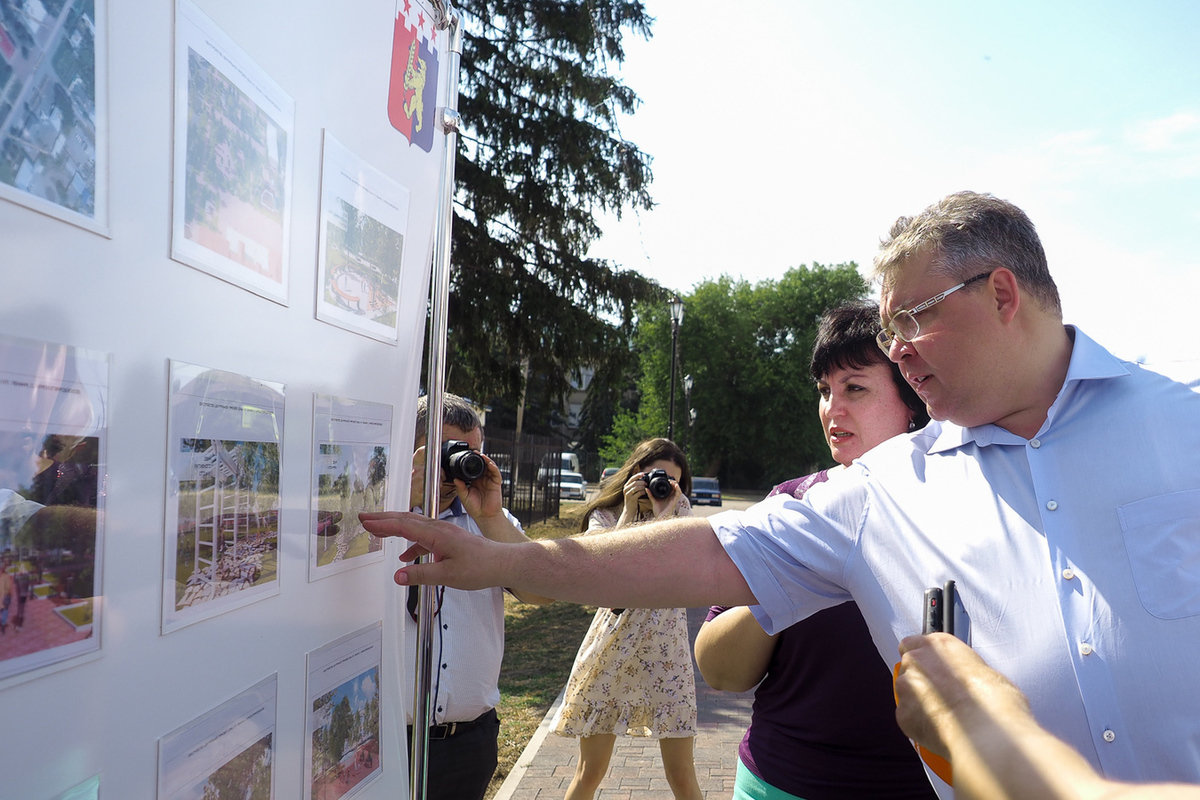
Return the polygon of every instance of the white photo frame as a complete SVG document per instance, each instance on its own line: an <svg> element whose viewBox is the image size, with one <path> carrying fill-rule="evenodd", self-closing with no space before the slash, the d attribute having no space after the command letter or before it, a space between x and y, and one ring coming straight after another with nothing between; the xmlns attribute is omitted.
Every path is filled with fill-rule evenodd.
<svg viewBox="0 0 1200 800"><path fill-rule="evenodd" d="M304 800L350 800L381 777L383 769L380 742L380 682L382 662L382 624L381 620L307 653ZM337 731L341 732L337 740L330 737Z"/></svg>
<svg viewBox="0 0 1200 800"><path fill-rule="evenodd" d="M323 137L320 222L315 315L318 319L381 341L396 344L398 337L398 314L409 213L409 191L350 152L326 130Z"/></svg>
<svg viewBox="0 0 1200 800"><path fill-rule="evenodd" d="M253 790L266 783L267 797L274 797L278 675L274 673L259 683L159 739L158 754L157 800L199 800L205 796L205 786L211 783L235 784L244 790L240 796L265 796Z"/></svg>
<svg viewBox="0 0 1200 800"><path fill-rule="evenodd" d="M293 153L295 146L295 101L190 0L176 0L173 190L171 258L286 306L288 302L289 255Z"/></svg>
<svg viewBox="0 0 1200 800"><path fill-rule="evenodd" d="M109 238L109 211L107 0L66 0L57 16L49 15L39 3L28 13L16 15L12 29L0 38L0 86L8 89L0 99L0 120L7 119L8 126L0 130L0 141L7 143L0 151L0 197Z"/></svg>
<svg viewBox="0 0 1200 800"><path fill-rule="evenodd" d="M173 360L170 365L165 518L162 629L163 634L277 594L281 499L280 486L284 414L284 385Z"/></svg>
<svg viewBox="0 0 1200 800"><path fill-rule="evenodd" d="M0 554L1 580L16 590L17 600L0 611L0 622L8 631L0 640L0 688L36 675L35 671L99 651L102 615L109 355L71 346L0 336Z"/></svg>
<svg viewBox="0 0 1200 800"><path fill-rule="evenodd" d="M393 407L389 405L314 394L312 477L309 540L309 582L364 565L379 562L384 558L382 542L364 529L357 516L360 511L376 512L386 510L389 477Z"/></svg>

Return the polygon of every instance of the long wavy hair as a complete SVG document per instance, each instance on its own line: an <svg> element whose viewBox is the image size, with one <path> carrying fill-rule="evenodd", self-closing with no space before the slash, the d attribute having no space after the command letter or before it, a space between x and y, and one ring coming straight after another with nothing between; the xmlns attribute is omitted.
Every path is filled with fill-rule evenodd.
<svg viewBox="0 0 1200 800"><path fill-rule="evenodd" d="M629 457L619 470L601 484L597 495L585 505L581 516L580 531L586 531L591 512L601 508L618 508L624 503L624 486L631 476L653 463L660 460L671 461L680 468L679 486L684 496L690 496L692 487L692 476L686 457L681 449L671 440L664 438L654 438L642 442L636 446Z"/></svg>

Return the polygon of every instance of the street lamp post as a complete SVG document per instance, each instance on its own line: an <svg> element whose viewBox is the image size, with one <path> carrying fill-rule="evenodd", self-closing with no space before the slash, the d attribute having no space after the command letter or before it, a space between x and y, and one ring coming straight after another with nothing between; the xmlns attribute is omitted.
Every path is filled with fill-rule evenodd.
<svg viewBox="0 0 1200 800"><path fill-rule="evenodd" d="M672 342L670 380L670 397L668 439L673 440L673 430L675 403L675 378L678 331L683 319L684 311L684 304L678 295L673 295L670 304Z"/></svg>

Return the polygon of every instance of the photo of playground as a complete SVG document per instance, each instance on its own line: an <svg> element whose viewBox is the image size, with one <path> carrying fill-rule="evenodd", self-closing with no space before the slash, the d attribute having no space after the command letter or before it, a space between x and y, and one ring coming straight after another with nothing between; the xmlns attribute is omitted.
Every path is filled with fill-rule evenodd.
<svg viewBox="0 0 1200 800"><path fill-rule="evenodd" d="M202 56L189 48L188 58L186 170L184 238L278 283L283 279L284 221L287 133L237 85Z"/></svg>
<svg viewBox="0 0 1200 800"><path fill-rule="evenodd" d="M340 207L340 214L332 210L326 229L325 274L324 301L387 327L394 327L399 293L404 236L356 208L344 199L337 198L335 207Z"/></svg>
<svg viewBox="0 0 1200 800"><path fill-rule="evenodd" d="M191 786L171 796L168 800L212 800L216 798L238 798L242 800L269 800L273 797L272 784L273 753L272 746L273 734L269 733Z"/></svg>
<svg viewBox="0 0 1200 800"><path fill-rule="evenodd" d="M379 758L379 706L378 667L373 667L314 700L313 704L312 765L311 800L336 800L353 795L360 784L381 769Z"/></svg>
<svg viewBox="0 0 1200 800"><path fill-rule="evenodd" d="M53 434L37 437L25 432L0 433L0 674L4 661L48 651L92 637L94 624L95 565L98 531L99 438Z"/></svg>
<svg viewBox="0 0 1200 800"><path fill-rule="evenodd" d="M359 512L385 511L388 453L388 448L384 445L319 443L316 455L316 508L314 512L315 565L321 567L382 550L381 541L367 533L358 520Z"/></svg>
<svg viewBox="0 0 1200 800"><path fill-rule="evenodd" d="M175 579L176 583L175 610L181 610L277 580L279 487L279 448L276 442L226 441L211 439L181 439L180 451L185 457L185 467L179 481Z"/></svg>

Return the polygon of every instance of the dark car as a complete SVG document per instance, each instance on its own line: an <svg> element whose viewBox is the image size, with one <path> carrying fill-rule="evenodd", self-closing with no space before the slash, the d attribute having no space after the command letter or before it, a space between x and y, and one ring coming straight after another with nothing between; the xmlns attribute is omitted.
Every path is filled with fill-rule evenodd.
<svg viewBox="0 0 1200 800"><path fill-rule="evenodd" d="M692 483L692 491L689 499L692 505L700 505L704 504L722 506L722 500L719 479L710 477L694 477Z"/></svg>

